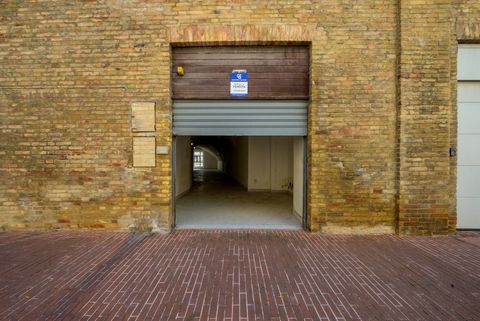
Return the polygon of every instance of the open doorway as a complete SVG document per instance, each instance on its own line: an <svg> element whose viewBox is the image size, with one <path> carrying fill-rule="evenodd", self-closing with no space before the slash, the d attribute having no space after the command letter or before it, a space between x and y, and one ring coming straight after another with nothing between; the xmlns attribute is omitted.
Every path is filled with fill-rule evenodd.
<svg viewBox="0 0 480 321"><path fill-rule="evenodd" d="M310 96L310 79L309 75L310 47L306 44L296 43L289 45L244 45L172 47L171 81L172 97L172 129L174 140L174 180L175 196L171 222L178 228L244 228L283 229L307 227L305 206L306 202L305 172L306 164L305 141L308 131L308 107ZM211 155L215 160L211 163L217 163L216 169L206 163ZM195 152L198 160L193 160Z"/></svg>
<svg viewBox="0 0 480 321"><path fill-rule="evenodd" d="M301 229L303 224L304 208L305 137L288 136L175 136L175 194L176 198L174 211L176 228L183 229Z"/></svg>

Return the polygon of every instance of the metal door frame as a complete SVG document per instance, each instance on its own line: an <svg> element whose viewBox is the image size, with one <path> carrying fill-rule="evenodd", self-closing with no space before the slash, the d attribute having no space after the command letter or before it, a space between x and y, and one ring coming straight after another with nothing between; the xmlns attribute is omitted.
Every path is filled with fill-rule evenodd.
<svg viewBox="0 0 480 321"><path fill-rule="evenodd" d="M174 230L176 226L176 191L175 193L176 185L175 183L176 171L176 137L174 134L172 137L172 149L171 166L172 170L171 181L171 200L170 221L170 231Z"/></svg>
<svg viewBox="0 0 480 321"><path fill-rule="evenodd" d="M304 166L303 171L303 202L302 225L302 229L308 231L310 230L309 222L308 201L308 194L309 196L308 185L309 160L308 149L308 135L302 137L304 146L303 147L303 162Z"/></svg>

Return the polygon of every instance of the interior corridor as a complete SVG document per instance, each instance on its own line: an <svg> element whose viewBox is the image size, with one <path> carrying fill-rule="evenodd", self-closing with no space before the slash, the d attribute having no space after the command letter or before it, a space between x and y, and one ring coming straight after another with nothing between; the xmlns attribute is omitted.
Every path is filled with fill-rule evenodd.
<svg viewBox="0 0 480 321"><path fill-rule="evenodd" d="M178 199L176 205L176 228L181 229L288 229L302 229L302 223L300 219L292 214L292 194L285 192L249 192L226 173L218 170L193 170L193 187L183 196Z"/></svg>

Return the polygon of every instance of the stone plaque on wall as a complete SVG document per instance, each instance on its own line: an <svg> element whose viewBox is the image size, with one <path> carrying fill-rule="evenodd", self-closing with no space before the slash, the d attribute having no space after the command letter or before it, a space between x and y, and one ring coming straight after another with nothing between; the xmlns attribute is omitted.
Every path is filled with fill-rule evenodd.
<svg viewBox="0 0 480 321"><path fill-rule="evenodd" d="M155 158L156 144L155 137L133 137L133 167L155 167Z"/></svg>
<svg viewBox="0 0 480 321"><path fill-rule="evenodd" d="M131 104L132 112L132 132L144 132L155 131L155 102L136 102Z"/></svg>

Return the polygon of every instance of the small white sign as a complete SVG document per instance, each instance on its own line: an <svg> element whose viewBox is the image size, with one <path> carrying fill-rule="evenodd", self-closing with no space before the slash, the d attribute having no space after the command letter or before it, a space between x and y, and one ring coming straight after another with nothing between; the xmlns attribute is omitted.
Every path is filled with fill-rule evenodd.
<svg viewBox="0 0 480 321"><path fill-rule="evenodd" d="M247 70L233 70L231 74L230 81L230 95L233 96L248 96L248 74Z"/></svg>

